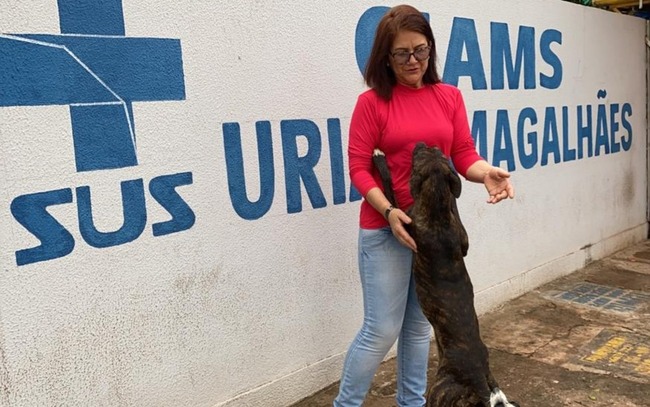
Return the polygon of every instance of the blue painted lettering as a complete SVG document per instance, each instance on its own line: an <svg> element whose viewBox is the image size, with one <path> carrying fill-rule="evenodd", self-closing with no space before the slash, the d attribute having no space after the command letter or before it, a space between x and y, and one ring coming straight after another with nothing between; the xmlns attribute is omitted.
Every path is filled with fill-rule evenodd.
<svg viewBox="0 0 650 407"><path fill-rule="evenodd" d="M497 113L494 150L493 155L493 166L499 166L502 161L506 161L508 171L515 171L515 162L512 142L512 138L509 119L507 110L499 109Z"/></svg>
<svg viewBox="0 0 650 407"><path fill-rule="evenodd" d="M331 167L333 202L335 205L345 203L346 201L345 174L343 158L343 153L341 133L340 120L338 119L327 119L327 130L328 136Z"/></svg>
<svg viewBox="0 0 650 407"><path fill-rule="evenodd" d="M515 55L511 44L509 27L507 23L490 22L490 69L491 89L499 90L506 89L507 78L507 89L519 89L523 80L523 89L533 89L537 88L536 77L537 69L535 27L519 26ZM485 75L485 66L482 60L478 36L474 20L460 17L455 17L453 21L444 69L443 81L458 87L459 78L464 76L469 77L474 90L483 90L488 88ZM539 72L540 86L545 88L554 89L558 88L561 84L563 73L562 62L552 48L552 44L562 44L562 33L553 29L549 29L542 32L539 42L539 49L542 60L552 68L552 75Z"/></svg>
<svg viewBox="0 0 650 407"><path fill-rule="evenodd" d="M452 26L443 75L443 80L447 83L458 86L460 76L466 76L470 77L473 89L487 89L487 85L484 70L475 23L473 19L455 17ZM463 50L466 50L467 56L467 60L463 60Z"/></svg>
<svg viewBox="0 0 650 407"><path fill-rule="evenodd" d="M572 161L576 159L576 148L571 148L570 144L569 121L569 108L566 106L562 106L562 119L563 151L563 162Z"/></svg>
<svg viewBox="0 0 650 407"><path fill-rule="evenodd" d="M488 158L487 125L487 112L484 110L478 110L473 112L472 127L471 133L476 146L479 150L479 155L484 158Z"/></svg>
<svg viewBox="0 0 650 407"><path fill-rule="evenodd" d="M49 260L65 256L73 251L75 244L74 238L47 210L47 206L71 203L73 200L71 188L29 194L16 197L11 203L10 208L13 216L21 225L41 242L40 246L16 251L16 262L18 266Z"/></svg>
<svg viewBox="0 0 650 407"><path fill-rule="evenodd" d="M90 246L102 248L125 244L138 238L144 230L146 223L146 208L143 183L142 179L126 181L121 182L122 204L124 221L122 225L118 230L110 232L101 232L97 230L94 224L91 204L90 189L88 186L77 187L76 189L79 226L81 234L84 239Z"/></svg>
<svg viewBox="0 0 650 407"><path fill-rule="evenodd" d="M258 219L268 212L272 204L275 191L274 181L275 177L272 139L270 121L258 121L256 126L260 186L260 195L258 201L250 201L247 196L241 140L240 127L238 123L223 123L223 131L225 156L229 193L233 207L238 215L244 219L251 220Z"/></svg>
<svg viewBox="0 0 650 407"><path fill-rule="evenodd" d="M607 119L607 115L606 106L603 104L599 104L597 111L596 131L595 146L595 155L599 156L601 151L601 147L604 147L605 155L610 153L609 139Z"/></svg>
<svg viewBox="0 0 650 407"><path fill-rule="evenodd" d="M285 182L287 198L287 213L296 213L302 211L302 196L300 184L302 180L311 203L314 208L324 208L327 204L313 169L320 159L321 151L321 136L318 127L314 122L307 120L282 120L281 125L285 174ZM301 135L307 139L307 150L305 155L300 158L298 150L298 139Z"/></svg>
<svg viewBox="0 0 650 407"><path fill-rule="evenodd" d="M519 113L517 132L518 148L519 158L523 168L528 169L533 167L538 162L538 150L537 131L531 131L527 133L524 132L524 127L527 120L533 127L537 122L537 116L535 110L530 107L526 107ZM529 153L526 152L526 145L530 146L531 152ZM524 134L526 134L526 140L524 140Z"/></svg>
<svg viewBox="0 0 650 407"><path fill-rule="evenodd" d="M557 89L561 84L563 76L563 69L561 61L557 55L551 48L552 43L562 44L562 34L559 30L549 29L543 32L540 39L540 51L542 59L553 68L553 72L552 76L548 76L543 73L540 73L540 85L545 88L550 89Z"/></svg>
<svg viewBox="0 0 650 407"><path fill-rule="evenodd" d="M72 252L75 246L75 241L68 229L52 216L46 208L52 205L68 204L74 202L71 188L28 194L17 197L11 202L11 212L15 219L30 233L42 242L40 246L15 251L16 261L18 266L64 257ZM80 232L85 242L92 247L103 248L120 245L133 241L141 235L146 225L147 216L143 179L121 181L121 195L123 219L122 227L114 231L106 232L99 231L94 225L90 186L81 186L76 188L78 224ZM158 236L189 229L193 226L195 219L194 213L189 206L178 194L174 188L181 185L188 185L192 183L192 174L188 172L179 174L160 176L152 179L149 185L149 190L156 201L172 215L172 220L152 225L153 235Z"/></svg>
<svg viewBox="0 0 650 407"><path fill-rule="evenodd" d="M620 142L616 138L616 134L620 128L619 123L617 119L617 115L620 109L620 105L615 103L610 105L610 126L611 148L611 152L616 153L621 150L621 146Z"/></svg>
<svg viewBox="0 0 650 407"><path fill-rule="evenodd" d="M513 64L508 24L492 22L491 25L491 85L492 89L504 89L504 75L507 74L509 89L519 89L520 78L523 65L524 77L524 89L532 89L536 88L535 74L535 32L533 27L520 26L519 29L516 58Z"/></svg>
<svg viewBox="0 0 650 407"><path fill-rule="evenodd" d="M583 122L583 106L579 105L577 108L577 114L578 116L577 121L578 143L578 159L582 159L584 155L584 141L587 140L587 151L588 157L592 157L593 153L593 144L592 108L591 104L586 106L586 114L587 118Z"/></svg>
<svg viewBox="0 0 650 407"><path fill-rule="evenodd" d="M310 120L302 119L280 120L280 125L286 194L287 213L297 213L303 211L303 186L312 207L316 209L326 207L327 203L315 170L321 159L322 147L322 139L321 132L317 124ZM265 215L271 207L274 199L274 189L275 177L273 159L273 149L270 121L260 121L256 123L260 172L261 192L259 200L253 203L248 199L241 142L240 128L238 123L224 123L223 132L229 192L232 204L237 214L243 219L252 220L258 219ZM330 117L327 121L327 136L329 151L333 204L338 205L348 202L358 201L363 198L351 184L346 198L346 177L340 119Z"/></svg>
<svg viewBox="0 0 650 407"><path fill-rule="evenodd" d="M176 174L159 176L151 180L149 186L149 190L152 196L172 217L169 221L152 224L153 236L161 236L186 230L191 228L195 222L195 214L189 206L177 192L176 187L184 185L189 185L193 183L192 172L185 172Z"/></svg>
<svg viewBox="0 0 650 407"><path fill-rule="evenodd" d="M622 108L622 124L623 128L627 130L627 137L621 137L621 144L624 150L627 151L631 148L633 136L633 129L631 124L628 120L628 117L632 115L632 107L629 103L625 103Z"/></svg>
<svg viewBox="0 0 650 407"><path fill-rule="evenodd" d="M327 123L329 147L331 167L333 202L336 205L346 203L346 182L345 184L346 173L344 167L340 119L328 119ZM358 191L352 185L349 194L349 198L350 202L356 201L362 198Z"/></svg>
<svg viewBox="0 0 650 407"><path fill-rule="evenodd" d="M552 153L554 157L554 163L558 163L561 161L558 130L555 109L554 107L547 107L545 113L543 142L542 147L542 152L541 165L545 167L548 163L548 156Z"/></svg>

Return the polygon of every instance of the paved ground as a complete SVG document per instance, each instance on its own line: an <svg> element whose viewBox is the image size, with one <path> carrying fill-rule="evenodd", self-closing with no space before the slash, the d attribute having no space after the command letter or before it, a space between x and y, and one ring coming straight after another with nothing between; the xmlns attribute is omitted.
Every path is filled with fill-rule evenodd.
<svg viewBox="0 0 650 407"><path fill-rule="evenodd" d="M645 241L594 263L566 277L554 281L507 303L499 309L480 318L481 334L490 351L490 360L492 372L510 399L518 401L524 407L563 406L616 407L650 407L650 241ZM382 365L376 376L365 407L395 407L395 360L390 360ZM337 391L337 383L320 392L291 407L313 407L330 406ZM437 363L434 346L432 346L430 377L434 375Z"/></svg>

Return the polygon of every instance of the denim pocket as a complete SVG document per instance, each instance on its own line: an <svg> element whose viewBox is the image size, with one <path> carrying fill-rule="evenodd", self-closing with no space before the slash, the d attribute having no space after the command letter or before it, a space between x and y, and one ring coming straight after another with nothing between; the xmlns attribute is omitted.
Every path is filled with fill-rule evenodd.
<svg viewBox="0 0 650 407"><path fill-rule="evenodd" d="M367 254L377 250L386 250L385 246L393 237L391 228L387 226L379 229L360 229L359 234L359 246L360 252Z"/></svg>

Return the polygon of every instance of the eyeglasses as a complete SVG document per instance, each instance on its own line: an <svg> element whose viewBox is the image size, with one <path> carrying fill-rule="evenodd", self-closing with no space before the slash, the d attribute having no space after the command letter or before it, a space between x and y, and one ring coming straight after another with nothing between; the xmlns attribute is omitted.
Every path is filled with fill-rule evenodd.
<svg viewBox="0 0 650 407"><path fill-rule="evenodd" d="M420 62L429 58L431 50L431 46L425 46L416 49L412 52L404 50L397 51L390 54L393 58L395 62L400 65L407 64L410 60L412 54L415 57L416 61Z"/></svg>

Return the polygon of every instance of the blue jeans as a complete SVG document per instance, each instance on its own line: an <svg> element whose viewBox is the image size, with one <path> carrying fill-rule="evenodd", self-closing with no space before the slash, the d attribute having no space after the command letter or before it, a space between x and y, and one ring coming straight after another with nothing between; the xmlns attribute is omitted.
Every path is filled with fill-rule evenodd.
<svg viewBox="0 0 650 407"><path fill-rule="evenodd" d="M393 235L390 227L374 230L360 229L358 245L359 249L359 265L364 305L364 318L362 327L350 346L345 359L338 395L333 403L334 407L344 407L361 406L371 384L375 372L394 343L398 339L397 354L397 395L396 399L398 407L420 407L425 405L428 354L431 337L431 326L421 310L415 290L415 283L411 272L412 252L406 247L400 244Z"/></svg>

